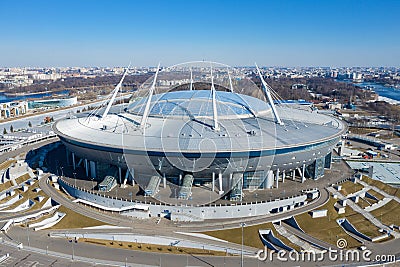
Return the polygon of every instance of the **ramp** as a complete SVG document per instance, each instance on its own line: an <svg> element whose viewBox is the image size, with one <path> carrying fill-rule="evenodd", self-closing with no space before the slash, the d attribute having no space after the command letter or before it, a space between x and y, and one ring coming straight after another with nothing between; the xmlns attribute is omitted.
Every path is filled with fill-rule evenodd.
<svg viewBox="0 0 400 267"><path fill-rule="evenodd" d="M183 179L182 186L179 192L178 197L179 199L183 199L185 200L189 199L192 193L191 191L194 179L193 175L187 174L186 174Z"/></svg>
<svg viewBox="0 0 400 267"><path fill-rule="evenodd" d="M242 199L242 195L243 193L242 189L243 185L243 174L241 173L236 173L234 174L233 175L232 182L233 186L229 196L230 200L234 201L238 201Z"/></svg>
<svg viewBox="0 0 400 267"><path fill-rule="evenodd" d="M152 176L150 179L149 183L146 187L145 190L145 194L146 196L150 196L152 197L158 193L159 189L158 189L161 179L161 177L157 176Z"/></svg>

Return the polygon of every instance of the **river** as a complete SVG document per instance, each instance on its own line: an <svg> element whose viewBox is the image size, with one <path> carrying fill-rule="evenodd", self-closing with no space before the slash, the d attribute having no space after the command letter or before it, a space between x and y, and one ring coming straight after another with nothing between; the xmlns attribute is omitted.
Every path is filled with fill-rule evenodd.
<svg viewBox="0 0 400 267"><path fill-rule="evenodd" d="M0 103L15 101L19 100L38 99L49 97L50 97L55 94L60 95L67 95L69 94L69 90L62 90L64 91L50 92L46 92L34 94L30 94L13 96L6 96L4 92L0 92Z"/></svg>
<svg viewBox="0 0 400 267"><path fill-rule="evenodd" d="M374 87L371 89L380 95L378 96L380 96L392 99L398 101L400 101L400 89L399 89L392 87L385 86L381 84L377 83L369 82L364 82L362 83L355 83L354 85L362 87L366 86L370 86Z"/></svg>

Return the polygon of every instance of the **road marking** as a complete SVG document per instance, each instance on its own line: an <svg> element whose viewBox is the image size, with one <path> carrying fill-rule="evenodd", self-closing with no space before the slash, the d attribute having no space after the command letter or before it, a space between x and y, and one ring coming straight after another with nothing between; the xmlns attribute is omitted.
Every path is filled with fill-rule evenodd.
<svg viewBox="0 0 400 267"><path fill-rule="evenodd" d="M13 262L17 259L16 258L11 256L9 257L3 261L0 265L1 266L8 266Z"/></svg>

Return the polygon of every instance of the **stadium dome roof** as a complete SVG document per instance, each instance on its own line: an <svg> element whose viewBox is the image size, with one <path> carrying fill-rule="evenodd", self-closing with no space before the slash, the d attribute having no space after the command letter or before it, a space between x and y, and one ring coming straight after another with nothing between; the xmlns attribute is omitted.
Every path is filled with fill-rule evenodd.
<svg viewBox="0 0 400 267"><path fill-rule="evenodd" d="M149 116L158 117L188 117L192 118L211 117L213 116L213 106L210 90L193 90L189 91L176 91L158 94L152 96ZM218 116L221 118L233 118L265 115L269 113L270 107L268 103L257 98L233 92L216 91L216 100ZM147 98L141 98L130 104L127 110L128 112L133 114L142 115L145 109Z"/></svg>

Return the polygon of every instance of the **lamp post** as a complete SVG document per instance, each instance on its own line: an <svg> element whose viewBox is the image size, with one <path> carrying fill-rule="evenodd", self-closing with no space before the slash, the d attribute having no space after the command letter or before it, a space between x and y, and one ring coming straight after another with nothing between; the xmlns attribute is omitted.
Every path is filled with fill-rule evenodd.
<svg viewBox="0 0 400 267"><path fill-rule="evenodd" d="M72 252L72 262L74 259L74 242L73 237L70 242L71 242Z"/></svg>
<svg viewBox="0 0 400 267"><path fill-rule="evenodd" d="M28 220L26 220L25 223L27 235L27 238L28 246L30 246L29 229L28 231Z"/></svg>
<svg viewBox="0 0 400 267"><path fill-rule="evenodd" d="M240 222L241 230L241 265L239 266L243 267L244 266L243 263L243 234L244 226L246 226L246 224L242 222L241 224Z"/></svg>

